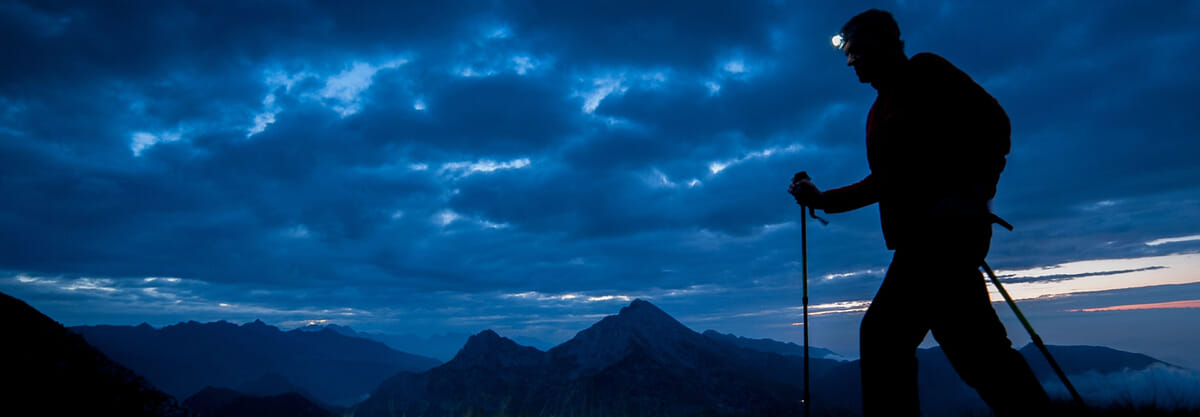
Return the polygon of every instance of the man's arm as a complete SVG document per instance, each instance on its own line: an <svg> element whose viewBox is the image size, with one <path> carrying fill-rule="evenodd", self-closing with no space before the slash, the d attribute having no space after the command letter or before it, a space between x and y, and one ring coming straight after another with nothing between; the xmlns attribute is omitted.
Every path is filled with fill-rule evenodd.
<svg viewBox="0 0 1200 417"><path fill-rule="evenodd" d="M879 190L878 180L875 174L870 174L859 182L839 188L823 191L822 196L823 210L827 213L840 213L861 208L879 201Z"/></svg>

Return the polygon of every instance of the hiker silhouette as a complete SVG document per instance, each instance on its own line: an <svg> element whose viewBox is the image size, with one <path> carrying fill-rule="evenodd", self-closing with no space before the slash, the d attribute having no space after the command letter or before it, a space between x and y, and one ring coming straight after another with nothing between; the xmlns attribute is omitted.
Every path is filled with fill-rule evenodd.
<svg viewBox="0 0 1200 417"><path fill-rule="evenodd" d="M1010 122L999 103L962 71L940 56L923 52L907 58L898 26L890 13L873 8L852 18L833 39L862 83L870 83L878 92L867 118L866 145L870 174L855 184L822 192L809 180L793 180L788 191L802 205L838 214L878 202L883 235L894 256L884 279L861 323L860 346L864 416L920 416L915 352L927 333L931 332L960 376L973 387L998 416L1045 415L1050 400L1026 362L1013 347L991 303L979 268L989 249L993 216L988 209L1009 151Z"/></svg>

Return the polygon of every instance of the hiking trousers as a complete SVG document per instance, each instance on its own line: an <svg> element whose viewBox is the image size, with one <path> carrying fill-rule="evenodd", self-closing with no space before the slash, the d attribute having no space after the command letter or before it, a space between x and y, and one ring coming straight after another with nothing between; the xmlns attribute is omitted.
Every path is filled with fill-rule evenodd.
<svg viewBox="0 0 1200 417"><path fill-rule="evenodd" d="M947 246L896 250L885 277L861 324L860 346L864 417L920 416L916 351L928 332L932 333L960 377L977 392L999 417L1043 415L1050 402L1047 395L1022 356L1013 348L1004 328L990 302L986 284L978 268L987 251L986 242L982 248L968 249Z"/></svg>

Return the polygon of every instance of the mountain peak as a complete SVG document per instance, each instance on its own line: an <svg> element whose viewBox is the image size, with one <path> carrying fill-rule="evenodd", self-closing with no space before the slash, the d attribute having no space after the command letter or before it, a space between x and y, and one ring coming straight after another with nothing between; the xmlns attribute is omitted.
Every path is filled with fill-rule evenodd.
<svg viewBox="0 0 1200 417"><path fill-rule="evenodd" d="M664 330L675 331L686 330L691 331L667 313L651 303L641 299L636 299L629 305L622 308L616 316L611 316L602 321L608 321L611 317L614 324L623 327L631 327L655 331Z"/></svg>
<svg viewBox="0 0 1200 417"><path fill-rule="evenodd" d="M246 323L239 327L244 329L256 332L267 333L276 333L280 331L277 327L269 325L258 319L250 323Z"/></svg>
<svg viewBox="0 0 1200 417"><path fill-rule="evenodd" d="M497 365L503 367L508 367L525 364L540 362L545 353L535 348L520 345L509 339L501 336L493 330L488 329L470 337L463 347L447 365L454 367L467 367L483 365Z"/></svg>
<svg viewBox="0 0 1200 417"><path fill-rule="evenodd" d="M618 315L625 314L650 313L656 313L666 315L661 309L649 302L641 299L635 299L627 306L622 308L618 314Z"/></svg>
<svg viewBox="0 0 1200 417"><path fill-rule="evenodd" d="M663 363L678 363L674 358L680 357L679 352L685 351L704 337L690 329L656 306L644 300L638 299L622 309L617 315L608 316L592 326L578 333L575 338L551 350L551 356L557 360L563 360L574 363L582 373L590 373L604 368L623 359L635 351L645 352Z"/></svg>
<svg viewBox="0 0 1200 417"><path fill-rule="evenodd" d="M466 355L471 356L493 351L507 351L521 347L509 339L502 337L492 329L488 329L470 337L460 351L458 356Z"/></svg>

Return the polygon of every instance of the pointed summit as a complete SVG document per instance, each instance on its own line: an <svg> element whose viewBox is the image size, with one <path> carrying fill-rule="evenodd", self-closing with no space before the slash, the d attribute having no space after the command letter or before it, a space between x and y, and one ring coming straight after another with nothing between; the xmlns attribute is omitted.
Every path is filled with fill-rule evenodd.
<svg viewBox="0 0 1200 417"><path fill-rule="evenodd" d="M445 365L454 368L466 368L474 366L488 366L509 367L540 363L545 353L535 348L520 345L509 339L502 337L492 330L488 329L470 337L458 354Z"/></svg>
<svg viewBox="0 0 1200 417"><path fill-rule="evenodd" d="M656 306L649 302L641 299L635 299L631 304L621 309L616 317L618 317L629 320L648 320L656 322L667 321L675 322L674 318Z"/></svg>
<svg viewBox="0 0 1200 417"><path fill-rule="evenodd" d="M637 350L649 355L662 363L679 363L679 353L701 342L704 338L649 302L638 299L615 315L606 317L594 325L578 333L574 338L550 351L551 356L557 360L572 363L585 374L603 369L625 358Z"/></svg>
<svg viewBox="0 0 1200 417"><path fill-rule="evenodd" d="M273 326L268 325L259 319L256 319L255 321L243 324L240 327L245 330L257 333L268 334L276 333L280 330Z"/></svg>
<svg viewBox="0 0 1200 417"><path fill-rule="evenodd" d="M672 334L695 333L670 315L651 303L641 299L635 299L631 304L621 309L617 315L607 317L592 327L616 327L625 328L647 337L661 333Z"/></svg>
<svg viewBox="0 0 1200 417"><path fill-rule="evenodd" d="M502 337L497 333L491 329L487 329L469 338L464 346L460 351L460 355L465 352L484 351L496 349L504 349L509 348L509 344L516 345L511 340Z"/></svg>

